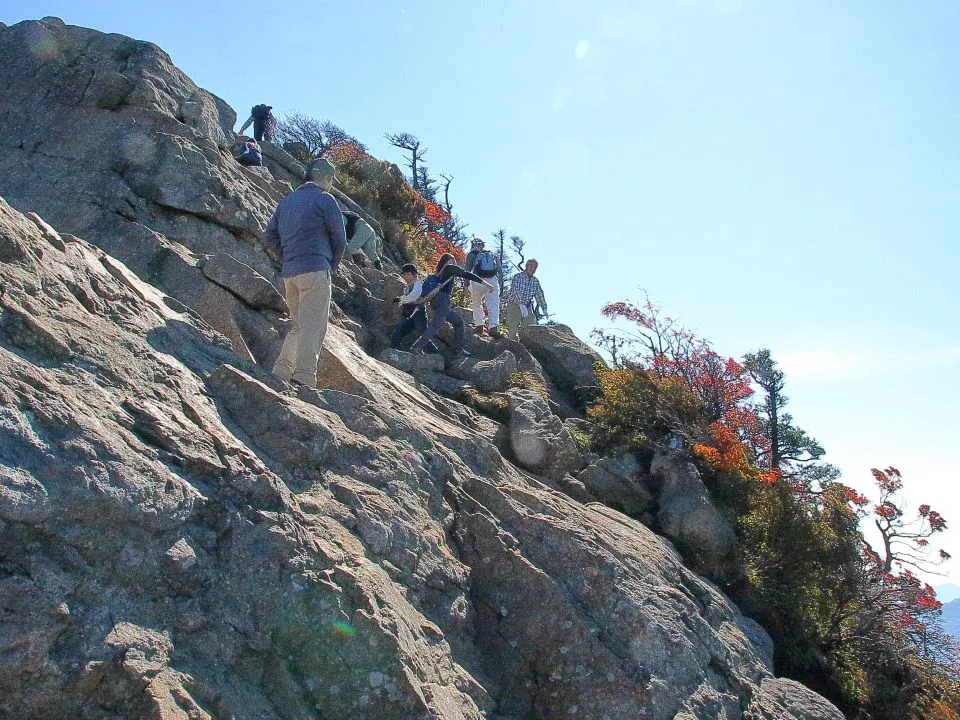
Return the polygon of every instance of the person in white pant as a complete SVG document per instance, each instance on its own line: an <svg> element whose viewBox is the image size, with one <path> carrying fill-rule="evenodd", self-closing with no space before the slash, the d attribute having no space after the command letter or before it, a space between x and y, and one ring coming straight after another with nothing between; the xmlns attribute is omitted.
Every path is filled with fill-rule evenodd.
<svg viewBox="0 0 960 720"><path fill-rule="evenodd" d="M495 254L485 249L485 243L481 238L473 237L471 249L466 258L465 269L484 279L487 283L470 283L474 332L478 335L482 335L484 331L484 306L486 306L488 322L488 333L495 339L501 336L499 328L500 302L499 260Z"/></svg>

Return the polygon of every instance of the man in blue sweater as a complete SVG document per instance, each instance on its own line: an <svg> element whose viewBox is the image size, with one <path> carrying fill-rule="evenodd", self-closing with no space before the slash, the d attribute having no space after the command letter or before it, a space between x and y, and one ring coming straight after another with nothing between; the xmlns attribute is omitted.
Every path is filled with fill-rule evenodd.
<svg viewBox="0 0 960 720"><path fill-rule="evenodd" d="M328 191L332 188L336 167L326 159L316 159L307 166L305 181L297 190L282 199L262 235L265 244L282 256L282 273L292 326L285 339L273 371L284 380L316 388L318 358L328 324L332 279L344 254L346 240L343 219L337 202Z"/></svg>

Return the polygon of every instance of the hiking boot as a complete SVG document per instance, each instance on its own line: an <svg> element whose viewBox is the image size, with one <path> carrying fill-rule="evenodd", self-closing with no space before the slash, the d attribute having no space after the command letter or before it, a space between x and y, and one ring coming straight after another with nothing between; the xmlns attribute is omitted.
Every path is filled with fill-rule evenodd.
<svg viewBox="0 0 960 720"><path fill-rule="evenodd" d="M377 259L378 260L375 260L373 264L376 269L380 271L384 270L383 269L383 266L381 260Z"/></svg>
<svg viewBox="0 0 960 720"><path fill-rule="evenodd" d="M366 267L367 263L365 258L361 253L357 253L352 255L352 259L355 264L362 268Z"/></svg>
<svg viewBox="0 0 960 720"><path fill-rule="evenodd" d="M498 327L494 326L489 329L488 332L489 336L497 341L503 337Z"/></svg>
<svg viewBox="0 0 960 720"><path fill-rule="evenodd" d="M474 333L478 336L483 336L484 332L484 326L482 325L478 325L473 328Z"/></svg>

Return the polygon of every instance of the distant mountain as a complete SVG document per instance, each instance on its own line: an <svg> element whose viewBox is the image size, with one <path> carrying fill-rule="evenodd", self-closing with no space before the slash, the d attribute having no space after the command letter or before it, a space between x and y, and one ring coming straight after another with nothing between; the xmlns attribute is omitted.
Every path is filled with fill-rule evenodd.
<svg viewBox="0 0 960 720"><path fill-rule="evenodd" d="M956 639L960 640L960 598L958 598L943 604L942 611L941 624L944 630L950 634Z"/></svg>
<svg viewBox="0 0 960 720"><path fill-rule="evenodd" d="M939 585L934 587L939 601L945 604L957 599L960 598L960 585L950 583Z"/></svg>

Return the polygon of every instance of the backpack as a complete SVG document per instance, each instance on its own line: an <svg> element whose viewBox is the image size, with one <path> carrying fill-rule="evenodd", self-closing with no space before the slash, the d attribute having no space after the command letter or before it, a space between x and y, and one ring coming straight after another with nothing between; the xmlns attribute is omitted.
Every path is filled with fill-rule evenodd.
<svg viewBox="0 0 960 720"><path fill-rule="evenodd" d="M348 240L352 240L356 230L356 225L359 218L357 214L350 211L343 211L342 214L344 220L345 232Z"/></svg>
<svg viewBox="0 0 960 720"><path fill-rule="evenodd" d="M428 302L443 288L449 285L456 277L450 277L441 284L439 274L430 274L423 282L421 288L421 294L415 303L422 305Z"/></svg>
<svg viewBox="0 0 960 720"><path fill-rule="evenodd" d="M491 277L497 274L499 264L495 255L487 249L477 254L475 268L476 274L482 277Z"/></svg>
<svg viewBox="0 0 960 720"><path fill-rule="evenodd" d="M255 106L251 110L251 114L254 118L261 119L265 119L270 113L271 107L264 104L260 104Z"/></svg>

